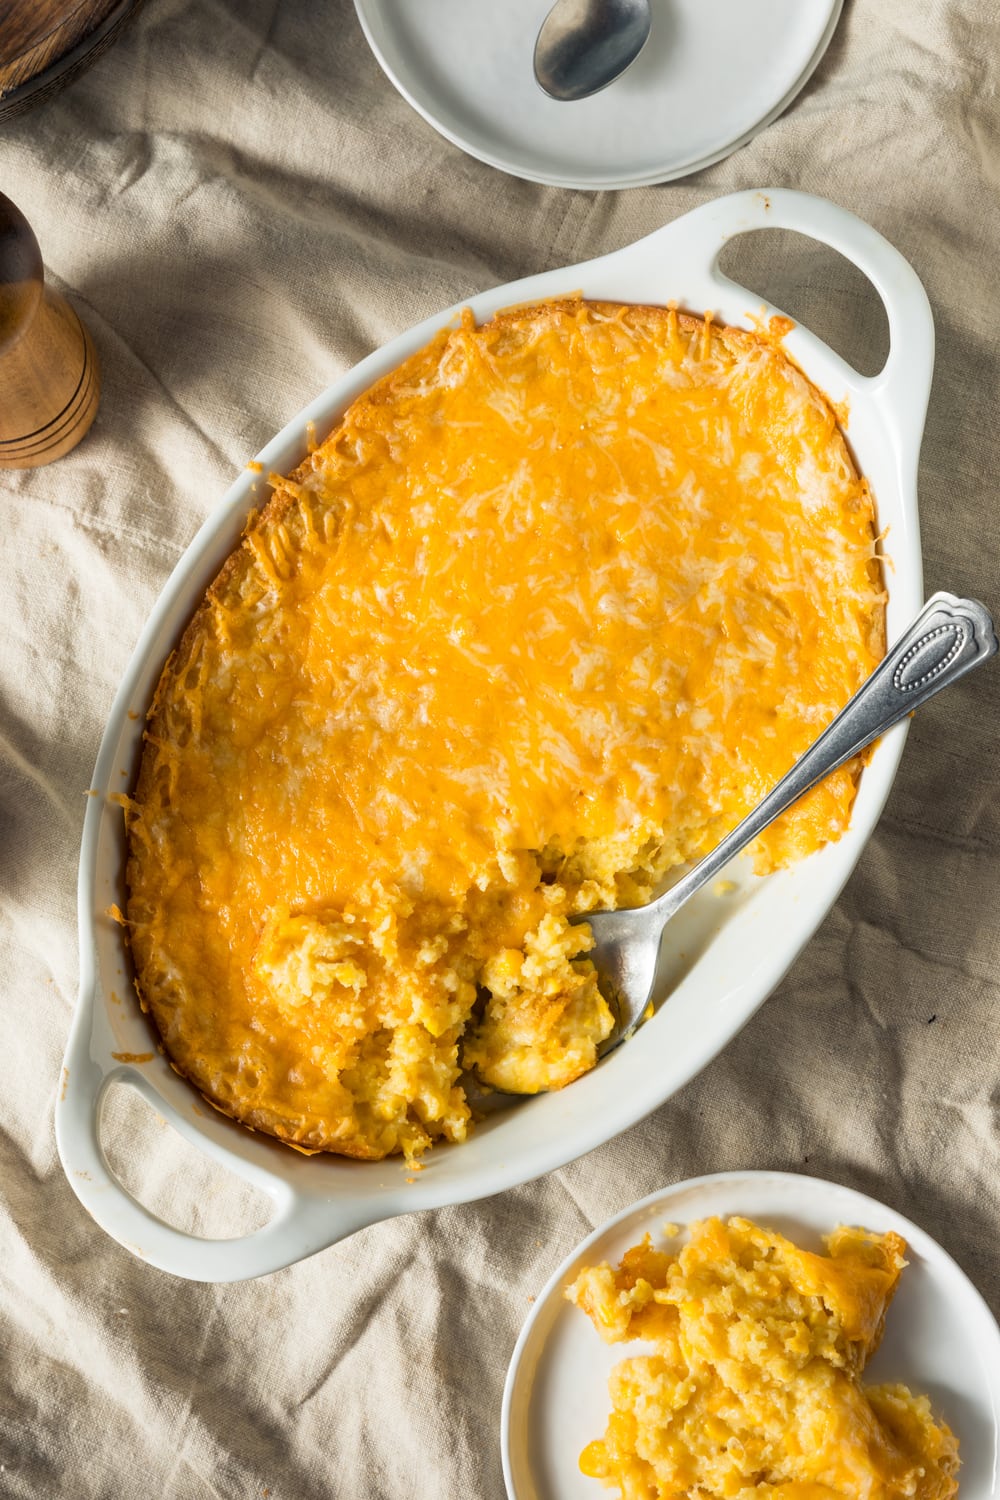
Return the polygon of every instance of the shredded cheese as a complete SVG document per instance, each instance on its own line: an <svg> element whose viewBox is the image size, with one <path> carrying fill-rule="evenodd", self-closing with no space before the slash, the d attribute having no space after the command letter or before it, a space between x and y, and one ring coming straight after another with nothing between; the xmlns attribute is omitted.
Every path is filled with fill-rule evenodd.
<svg viewBox="0 0 1000 1500"><path fill-rule="evenodd" d="M459 1076L464 1065L500 1088L558 1088L590 1067L611 1020L586 957L587 929L568 924L572 913L645 897L669 868L704 854L785 771L877 663L882 650L882 597L870 495L855 471L829 406L770 340L665 311L572 301L513 311L478 329L468 315L361 398L291 479L269 476L275 492L210 590L157 688L135 802L128 804L130 919L140 984L173 1060L222 1110L301 1145L373 1157L464 1137L470 1116ZM849 818L859 765L839 771L759 840L756 865L766 871L839 836Z"/></svg>

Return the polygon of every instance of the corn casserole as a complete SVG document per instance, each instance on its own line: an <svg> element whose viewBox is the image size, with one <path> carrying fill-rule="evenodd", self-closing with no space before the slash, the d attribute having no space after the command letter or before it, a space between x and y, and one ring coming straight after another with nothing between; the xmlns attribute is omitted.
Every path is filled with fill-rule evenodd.
<svg viewBox="0 0 1000 1500"><path fill-rule="evenodd" d="M948 1426L933 1417L928 1399L899 1384L862 1385L860 1376L882 1337L886 1312L905 1264L905 1242L898 1236L842 1227L826 1238L827 1255L812 1253L742 1218L710 1218L692 1226L689 1242L677 1252L654 1248L650 1235L627 1252L616 1270L606 1263L582 1270L565 1294L588 1315L606 1343L643 1339L650 1351L619 1363L608 1381L613 1408L604 1437L587 1445L579 1467L629 1500L949 1500L957 1492L958 1444Z"/></svg>
<svg viewBox="0 0 1000 1500"><path fill-rule="evenodd" d="M613 1022L588 958L589 930L568 919L597 908L643 901L671 870L706 853L773 784L870 673L883 652L884 602L872 502L828 405L767 332L747 333L663 308L564 300L511 310L478 327L468 314L358 399L291 477L271 476L273 493L215 579L163 671L149 714L139 778L127 805L129 929L138 991L172 1063L221 1111L299 1147L373 1159L464 1139L471 1119L462 1073L517 1093L560 1088L590 1069ZM847 825L861 764L832 774L757 841L756 870L767 873L837 838Z"/></svg>

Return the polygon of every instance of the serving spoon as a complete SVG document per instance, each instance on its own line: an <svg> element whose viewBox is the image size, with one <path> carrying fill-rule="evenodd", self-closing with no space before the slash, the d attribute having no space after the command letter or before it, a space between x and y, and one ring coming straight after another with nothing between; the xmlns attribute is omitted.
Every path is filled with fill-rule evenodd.
<svg viewBox="0 0 1000 1500"><path fill-rule="evenodd" d="M913 710L996 653L999 646L990 614L980 602L941 592L932 597L860 689L776 786L711 852L662 895L640 907L597 911L571 918L590 927L595 943L588 956L596 967L601 990L616 1013L616 1027L598 1051L601 1058L628 1037L652 1012L652 995L663 930L668 920L783 812L832 771L844 764Z"/></svg>
<svg viewBox="0 0 1000 1500"><path fill-rule="evenodd" d="M535 44L534 69L536 80L548 95L557 101L571 101L585 98L608 86L638 57L649 35L651 22L649 0L557 0L541 25Z"/></svg>

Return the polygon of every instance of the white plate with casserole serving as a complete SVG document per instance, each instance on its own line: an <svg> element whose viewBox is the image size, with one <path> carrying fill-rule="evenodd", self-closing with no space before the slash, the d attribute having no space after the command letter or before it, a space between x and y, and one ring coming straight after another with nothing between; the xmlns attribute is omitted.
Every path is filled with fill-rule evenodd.
<svg viewBox="0 0 1000 1500"><path fill-rule="evenodd" d="M81 986L55 1118L60 1155L74 1191L103 1229L154 1264L190 1279L238 1280L286 1266L381 1218L484 1197L552 1170L609 1139L661 1104L719 1051L773 989L833 904L879 816L903 748L905 724L883 737L862 777L850 827L839 842L747 888L721 912L709 894L685 916L703 935L698 956L675 968L669 999L637 1037L567 1089L496 1108L462 1146L433 1149L413 1181L398 1160L363 1162L304 1156L201 1107L199 1096L151 1046L150 1030L137 1005L115 1003L130 986L130 966L123 930L105 913L123 902L125 839L121 807L112 799L138 768L144 716L163 666L200 598L239 538L248 513L262 502L261 481L250 471L239 477L178 564L150 618L115 699L96 765L84 828L79 883ZM785 338L786 351L830 401L849 412L846 431L860 467L873 488L880 527L891 530L887 631L892 640L923 602L916 492L917 461L933 361L933 325L924 290L907 262L867 224L825 200L784 190L740 193L709 203L627 248L583 265L553 271L481 294L468 303L478 321L511 304L581 292L585 297L635 303L677 303L694 312L710 309L725 323L749 328L762 314L760 298L720 274L717 258L730 237L760 228L796 229L841 251L869 277L886 305L890 354L880 374L864 378L806 330L796 327ZM133 1086L188 1140L265 1192L275 1205L267 1226L238 1240L199 1239L162 1222L126 1191L109 1167L100 1139L106 1093L117 1082ZM303 411L258 456L264 472L288 472L306 455L311 427L322 440L352 400L458 316L453 307L427 320L368 357ZM685 929L681 918L665 945L675 951Z"/></svg>
<svg viewBox="0 0 1000 1500"><path fill-rule="evenodd" d="M521 1332L509 1368L502 1407L501 1446L509 1500L593 1500L608 1492L601 1483L580 1473L578 1459L586 1444L603 1434L610 1409L607 1381L613 1366L645 1348L635 1343L604 1344L585 1315L565 1299L564 1290L584 1266L616 1261L648 1232L658 1247L664 1223L687 1225L702 1218L740 1216L785 1235L808 1250L821 1250L821 1237L844 1225L900 1234L907 1241L906 1266L889 1310L883 1342L865 1371L864 1383L898 1382L930 1397L933 1412L950 1426L959 1442L962 1500L994 1500L1000 1491L996 1437L1000 1428L1000 1332L989 1308L955 1261L924 1231L882 1203L842 1185L795 1174L750 1171L717 1174L674 1184L636 1203L601 1226L568 1256L540 1293Z"/></svg>

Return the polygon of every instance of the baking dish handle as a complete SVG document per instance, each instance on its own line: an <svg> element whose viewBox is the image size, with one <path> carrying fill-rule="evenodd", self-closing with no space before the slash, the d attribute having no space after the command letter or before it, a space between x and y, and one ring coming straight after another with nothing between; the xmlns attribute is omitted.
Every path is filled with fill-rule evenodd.
<svg viewBox="0 0 1000 1500"><path fill-rule="evenodd" d="M683 218L685 238L698 249L716 285L730 291L738 285L718 270L718 259L727 241L741 234L771 228L793 230L829 246L850 260L871 282L884 304L888 320L890 347L886 363L877 375L865 378L839 356L832 355L847 387L876 403L898 442L900 454L911 454L915 463L923 430L934 360L934 324L928 297L915 271L900 252L864 220L824 198L779 187L772 190L750 190L726 196L691 212ZM815 340L805 330L796 329L796 337L809 344ZM827 361L832 352L822 345Z"/></svg>
<svg viewBox="0 0 1000 1500"><path fill-rule="evenodd" d="M182 1126L168 1102L127 1062L104 1066L91 1054L90 1033L91 1004L82 997L65 1060L55 1112L57 1145L67 1178L82 1205L102 1229L139 1258L182 1279L222 1283L251 1279L289 1266L372 1222L376 1215L356 1201L344 1198L338 1216L328 1195L314 1197L301 1194L280 1177L227 1150L224 1165L269 1196L275 1207L268 1224L240 1238L209 1240L173 1227L145 1207L124 1185L110 1167L101 1140L102 1112L109 1088L118 1082L132 1086L174 1126Z"/></svg>

